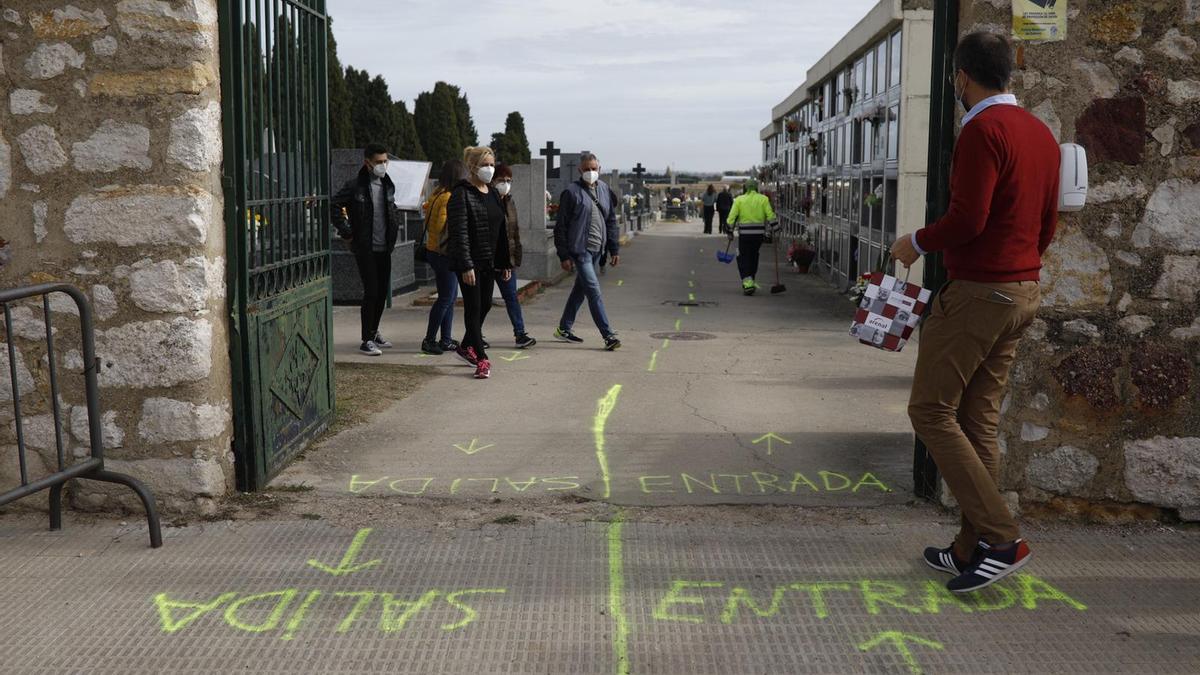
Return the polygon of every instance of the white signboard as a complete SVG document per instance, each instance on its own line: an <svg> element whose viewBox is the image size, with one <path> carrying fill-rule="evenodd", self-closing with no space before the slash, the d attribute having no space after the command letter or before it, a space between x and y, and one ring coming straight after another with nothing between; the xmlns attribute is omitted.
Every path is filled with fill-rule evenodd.
<svg viewBox="0 0 1200 675"><path fill-rule="evenodd" d="M422 194L427 183L431 167L430 162L408 161L392 159L388 161L388 174L395 186L395 195L394 202L399 209L406 210L420 210L423 201Z"/></svg>

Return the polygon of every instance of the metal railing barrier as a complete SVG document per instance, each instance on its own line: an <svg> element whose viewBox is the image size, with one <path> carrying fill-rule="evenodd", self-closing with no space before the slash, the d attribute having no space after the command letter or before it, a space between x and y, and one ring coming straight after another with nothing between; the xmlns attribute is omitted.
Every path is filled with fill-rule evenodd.
<svg viewBox="0 0 1200 675"><path fill-rule="evenodd" d="M124 485L132 489L140 499L146 511L151 547L156 549L162 545L161 529L154 496L144 484L130 476L105 469L98 385L99 361L95 355L93 316L90 302L79 289L65 283L47 283L12 289L0 289L0 304L3 308L5 334L14 413L20 481L19 486L0 493L0 506L48 489L50 529L56 531L62 528L62 492L65 484L71 479L85 479ZM41 296L45 329L45 341L57 458L57 471L30 481L21 407L22 393L20 389L11 304L18 301ZM90 453L85 459L67 465L64 449L61 408L49 295L56 292L64 293L72 298L77 306L80 322Z"/></svg>

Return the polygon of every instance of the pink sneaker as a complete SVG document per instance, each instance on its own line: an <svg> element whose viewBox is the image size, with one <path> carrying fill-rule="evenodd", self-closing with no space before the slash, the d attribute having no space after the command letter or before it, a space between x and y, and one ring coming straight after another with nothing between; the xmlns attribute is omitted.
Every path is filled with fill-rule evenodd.
<svg viewBox="0 0 1200 675"><path fill-rule="evenodd" d="M486 379L490 377L490 362L485 359L478 361L475 376L476 379Z"/></svg>
<svg viewBox="0 0 1200 675"><path fill-rule="evenodd" d="M460 345L454 352L456 356L470 365L475 366L478 364L479 360L473 347L469 347Z"/></svg>

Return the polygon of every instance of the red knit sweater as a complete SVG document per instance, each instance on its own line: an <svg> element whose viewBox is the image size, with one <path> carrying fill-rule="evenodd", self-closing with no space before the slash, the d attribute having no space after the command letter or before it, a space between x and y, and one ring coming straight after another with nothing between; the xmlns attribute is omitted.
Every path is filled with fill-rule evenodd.
<svg viewBox="0 0 1200 675"><path fill-rule="evenodd" d="M982 282L1038 281L1040 275L1041 257L1053 238L1057 224L1060 154L1058 144L1044 123L1016 105L994 105L982 111L961 130L953 155L950 207L944 216L915 234L917 245L926 252L942 251L949 279Z"/></svg>

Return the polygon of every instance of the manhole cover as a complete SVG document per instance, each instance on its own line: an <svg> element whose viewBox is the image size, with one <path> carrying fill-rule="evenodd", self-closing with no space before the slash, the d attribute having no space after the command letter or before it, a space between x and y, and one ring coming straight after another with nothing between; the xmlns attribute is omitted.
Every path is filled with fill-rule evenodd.
<svg viewBox="0 0 1200 675"><path fill-rule="evenodd" d="M715 339L716 335L700 332L680 331L682 332L667 332L650 334L650 337L654 339L664 339L684 341L694 341Z"/></svg>
<svg viewBox="0 0 1200 675"><path fill-rule="evenodd" d="M714 307L718 305L718 303L714 301L706 301L684 300L680 301L674 300L666 300L661 303L665 305L674 305L684 307Z"/></svg>

